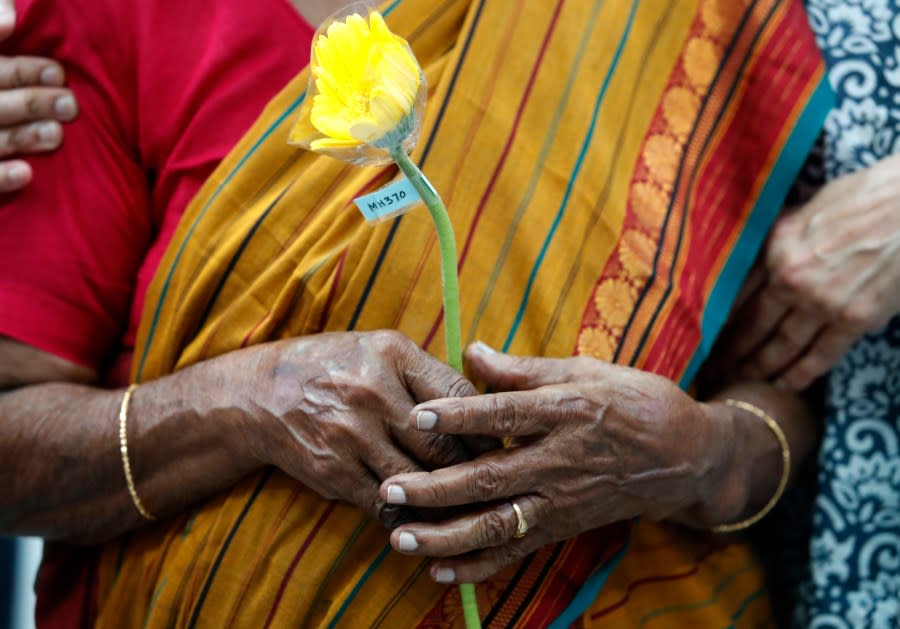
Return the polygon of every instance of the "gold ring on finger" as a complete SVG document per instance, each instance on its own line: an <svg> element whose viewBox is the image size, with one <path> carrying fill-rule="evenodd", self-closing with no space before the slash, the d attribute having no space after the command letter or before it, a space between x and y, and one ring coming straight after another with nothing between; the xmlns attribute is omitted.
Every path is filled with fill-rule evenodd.
<svg viewBox="0 0 900 629"><path fill-rule="evenodd" d="M513 539L520 539L525 536L529 529L529 526L520 507L516 502L512 501L511 504L516 516L517 521L516 525L516 529L513 535Z"/></svg>

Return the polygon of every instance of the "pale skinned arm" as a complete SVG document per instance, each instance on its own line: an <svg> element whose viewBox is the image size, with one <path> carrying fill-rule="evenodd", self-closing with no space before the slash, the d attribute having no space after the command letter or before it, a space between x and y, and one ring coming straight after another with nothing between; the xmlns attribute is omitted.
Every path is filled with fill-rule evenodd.
<svg viewBox="0 0 900 629"><path fill-rule="evenodd" d="M245 475L265 465L275 465L327 498L347 501L378 517L384 504L378 498L379 482L391 475L460 462L470 455L458 438L421 434L406 425L407 414L416 403L438 397L474 394L472 384L395 332L321 334L262 345L227 354L141 386L134 394L128 416L128 448L138 491L148 510L162 518L234 484ZM0 395L0 529L5 534L26 534L86 543L107 539L143 523L126 489L119 446L117 417L124 390L101 390L88 384L97 374L9 340L0 341L0 379L8 390Z"/></svg>
<svg viewBox="0 0 900 629"><path fill-rule="evenodd" d="M746 284L720 346L719 363L732 365L731 376L778 380L781 385L800 391L829 370L863 335L881 329L900 309L900 159L900 155L892 155L866 169L831 181L805 205L779 219L758 262Z"/></svg>

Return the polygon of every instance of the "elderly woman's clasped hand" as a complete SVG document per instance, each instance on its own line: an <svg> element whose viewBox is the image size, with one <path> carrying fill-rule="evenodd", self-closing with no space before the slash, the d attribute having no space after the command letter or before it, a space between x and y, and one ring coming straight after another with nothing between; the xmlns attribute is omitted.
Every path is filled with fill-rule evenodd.
<svg viewBox="0 0 900 629"><path fill-rule="evenodd" d="M701 526L730 519L743 508L741 496L727 488L728 469L733 461L733 424L713 410L713 406L693 400L670 381L662 377L584 357L565 359L523 358L498 353L479 343L470 347L466 356L475 376L497 393L473 397L436 400L418 405L411 413L411 423L422 431L461 435L482 434L513 438L510 447L485 453L472 461L429 473L398 474L381 485L382 500L424 508L477 505L473 510L440 523L417 523L401 526L392 532L391 542L398 552L446 558L432 566L432 576L440 582L477 582L543 546L635 515L659 519L672 517Z"/></svg>
<svg viewBox="0 0 900 629"><path fill-rule="evenodd" d="M405 420L416 403L432 399L476 394L475 388L462 375L428 354L399 332L378 331L362 333L326 333L265 344L226 354L198 367L205 390L225 391L227 402L217 401L216 407L229 409L228 416L238 424L237 444L232 446L235 468L253 469L260 463L276 466L326 498L347 501L393 527L405 518L401 509L385 512L379 499L379 484L384 478L403 472L433 469L465 461L494 443L421 432L410 427Z"/></svg>

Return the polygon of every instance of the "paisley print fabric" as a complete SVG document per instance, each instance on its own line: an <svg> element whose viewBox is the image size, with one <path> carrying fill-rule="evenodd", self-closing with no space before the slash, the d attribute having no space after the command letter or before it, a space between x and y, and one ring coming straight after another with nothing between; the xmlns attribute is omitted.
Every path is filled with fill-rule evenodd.
<svg viewBox="0 0 900 629"><path fill-rule="evenodd" d="M794 617L794 626L835 629L852 628L892 629L900 627L900 317L895 317L884 331L863 338L834 369L828 378L824 435L818 462L818 493L815 500L809 571L801 587ZM827 61L830 80L838 95L838 104L826 122L824 144L824 172L829 180L870 166L886 156L900 152L900 0L807 0L808 17Z"/></svg>

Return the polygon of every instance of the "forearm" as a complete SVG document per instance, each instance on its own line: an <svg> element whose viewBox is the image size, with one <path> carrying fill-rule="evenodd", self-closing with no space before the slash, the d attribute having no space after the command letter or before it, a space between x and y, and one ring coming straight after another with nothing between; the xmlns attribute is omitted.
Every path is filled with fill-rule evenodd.
<svg viewBox="0 0 900 629"><path fill-rule="evenodd" d="M119 442L119 409L124 393L71 384L44 384L21 388L0 395L0 485L6 489L0 496L0 531L11 534L29 534L87 543L105 539L144 523L133 504L126 485ZM248 456L238 454L239 427L234 410L216 404L208 373L196 368L141 386L134 394L127 418L128 453L137 490L147 508L157 516L171 515L217 491L230 486L253 469L255 462Z"/></svg>
<svg viewBox="0 0 900 629"><path fill-rule="evenodd" d="M691 509L689 519L702 521L709 525L740 521L759 512L775 493L783 473L782 447L771 428L761 419L750 412L724 403L729 399L746 402L758 408L774 420L784 433L790 454L789 487L803 463L813 451L818 438L818 425L809 404L799 395L763 382L743 382L726 386L709 396L705 404L714 417L727 424L729 437L722 450L722 464L716 472L719 476L715 492L709 495L706 502Z"/></svg>

